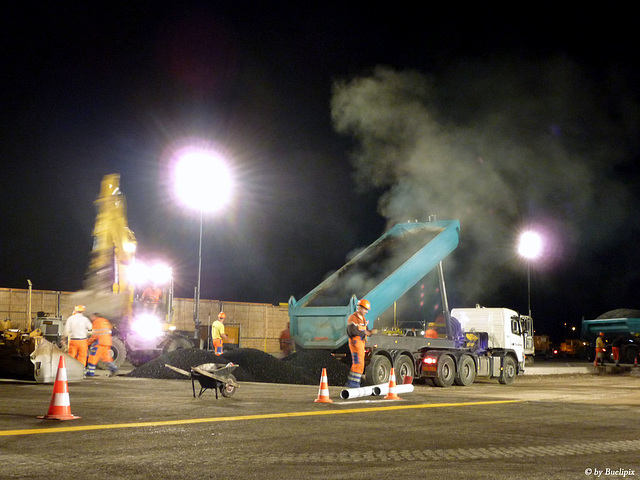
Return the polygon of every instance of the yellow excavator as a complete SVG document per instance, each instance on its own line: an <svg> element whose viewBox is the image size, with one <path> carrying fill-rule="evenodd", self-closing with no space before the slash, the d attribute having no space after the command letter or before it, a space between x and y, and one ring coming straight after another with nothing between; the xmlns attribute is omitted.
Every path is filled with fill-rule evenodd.
<svg viewBox="0 0 640 480"><path fill-rule="evenodd" d="M95 203L97 212L93 235L94 240L83 290L73 293L70 298L74 305L85 305L87 314L98 313L110 320L114 327L111 354L118 368L127 358L135 367L169 351L193 346L189 338L176 334L173 322L173 282L171 269L158 263L151 265L136 260L136 240L133 231L129 228L126 213L126 199L120 188L120 175L110 174L103 177L99 195ZM10 378L32 380L42 383L52 383L55 379L59 357L64 355L69 380L82 379L84 366L59 349L61 336L66 318L48 316L43 312L33 319L29 310L26 330L13 329L9 319L0 322L0 378ZM156 292L147 303L144 293L147 286L153 286Z"/></svg>
<svg viewBox="0 0 640 480"><path fill-rule="evenodd" d="M137 243L134 233L128 226L125 197L120 188L120 174L110 174L103 177L99 197L95 202L97 213L93 235L94 241L84 290L72 294L73 303L86 305L87 312L96 312L109 319L114 326L112 353L113 360L119 367L127 358L135 367L163 353L180 348L191 348L192 344L188 338L174 334L173 313L173 282L172 269L159 263L151 264L140 262L136 257ZM143 294L148 287L157 292L149 298Z"/></svg>

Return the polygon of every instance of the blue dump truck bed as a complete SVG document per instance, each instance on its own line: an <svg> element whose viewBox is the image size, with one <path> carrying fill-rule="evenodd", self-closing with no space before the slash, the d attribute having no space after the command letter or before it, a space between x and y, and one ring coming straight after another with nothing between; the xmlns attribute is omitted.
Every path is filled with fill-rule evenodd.
<svg viewBox="0 0 640 480"><path fill-rule="evenodd" d="M604 319L582 320L582 337L587 340L592 341L597 337L600 332L603 332L607 338L614 338L620 335L640 335L640 318L602 318Z"/></svg>
<svg viewBox="0 0 640 480"><path fill-rule="evenodd" d="M397 224L297 302L292 296L289 303L290 330L296 344L304 348L311 348L335 350L347 343L346 327L348 318L355 310L358 299L367 298L373 307L367 316L370 328L374 328L374 321L457 247L459 239L460 223L456 220Z"/></svg>

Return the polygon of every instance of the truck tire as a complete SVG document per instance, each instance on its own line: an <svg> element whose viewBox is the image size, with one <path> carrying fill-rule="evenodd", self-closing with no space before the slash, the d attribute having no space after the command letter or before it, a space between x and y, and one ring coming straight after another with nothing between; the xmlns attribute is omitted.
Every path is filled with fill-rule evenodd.
<svg viewBox="0 0 640 480"><path fill-rule="evenodd" d="M124 363L127 357L125 344L121 339L117 337L112 337L112 344L110 352L114 363L116 367L120 368ZM107 365L103 361L99 361L97 367L100 369L107 369Z"/></svg>
<svg viewBox="0 0 640 480"><path fill-rule="evenodd" d="M471 357L467 355L463 355L460 359L457 372L455 373L454 383L459 386L467 386L471 385L474 381L476 377L477 372L475 363Z"/></svg>
<svg viewBox="0 0 640 480"><path fill-rule="evenodd" d="M366 369L365 376L365 383L368 385L375 385L388 383L390 378L391 364L390 360L385 355L374 355Z"/></svg>
<svg viewBox="0 0 640 480"><path fill-rule="evenodd" d="M456 373L454 360L448 355L442 355L438 360L437 373L433 380L435 386L444 388L449 387L453 384L455 377Z"/></svg>
<svg viewBox="0 0 640 480"><path fill-rule="evenodd" d="M163 353L165 354L181 349L188 349L193 348L192 343L187 339L183 337L175 336L169 340L163 349Z"/></svg>
<svg viewBox="0 0 640 480"><path fill-rule="evenodd" d="M503 367L499 379L499 384L511 384L513 381L517 373L517 369L515 360L510 356L508 355L503 358Z"/></svg>
<svg viewBox="0 0 640 480"><path fill-rule="evenodd" d="M414 363L412 359L406 355L402 355L396 360L395 364L394 369L396 376L396 383L399 385L404 383L404 377L407 376L413 379L415 372Z"/></svg>

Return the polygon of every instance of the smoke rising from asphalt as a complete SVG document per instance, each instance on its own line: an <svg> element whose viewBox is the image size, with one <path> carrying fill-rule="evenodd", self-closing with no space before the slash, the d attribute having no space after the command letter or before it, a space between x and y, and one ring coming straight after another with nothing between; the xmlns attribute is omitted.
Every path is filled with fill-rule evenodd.
<svg viewBox="0 0 640 480"><path fill-rule="evenodd" d="M602 90L614 80L614 76L597 85L578 65L564 58L533 62L503 59L458 65L441 74L429 76L415 71L400 71L378 66L371 75L335 82L331 110L336 131L354 138L358 144L352 156L357 184L361 189L374 188L384 192L379 202L379 213L388 219L388 226L415 219L425 222L430 214L441 220L459 219L461 223L460 247L445 261L455 272L455 281L469 304L482 303L484 295L499 290L505 280L505 270L522 269L523 260L516 258L517 236L527 225L539 227L547 237L544 264L569 265L579 250L599 249L633 212L635 200L632 188L615 172L626 160L629 132L635 127L625 109L624 85L616 85L616 96Z"/></svg>

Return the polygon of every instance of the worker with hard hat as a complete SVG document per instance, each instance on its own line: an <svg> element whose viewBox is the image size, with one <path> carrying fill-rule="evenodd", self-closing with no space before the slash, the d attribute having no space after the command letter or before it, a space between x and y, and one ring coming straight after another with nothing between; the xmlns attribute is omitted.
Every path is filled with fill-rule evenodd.
<svg viewBox="0 0 640 480"><path fill-rule="evenodd" d="M218 319L214 321L211 327L211 337L215 355L222 355L223 351L223 345L225 341L228 341L228 336L225 332L224 326L224 322L226 318L226 314L223 312L218 313Z"/></svg>
<svg viewBox="0 0 640 480"><path fill-rule="evenodd" d="M85 305L77 305L74 309L73 313L67 320L64 327L62 342L68 344L68 354L86 366L89 345L88 341L92 328L92 322L84 315Z"/></svg>
<svg viewBox="0 0 640 480"><path fill-rule="evenodd" d="M376 329L368 330L368 322L365 317L367 313L371 308L370 302L365 299L361 299L357 304L356 312L349 316L347 324L347 334L349 338L349 348L351 353L352 363L345 387L350 388L359 388L364 371L365 351L366 338L372 334L378 333Z"/></svg>
<svg viewBox="0 0 640 480"><path fill-rule="evenodd" d="M595 345L595 350L596 356L594 364L596 367L600 363L603 367L605 360L605 353L606 351L604 339L604 333L600 332L596 340Z"/></svg>
<svg viewBox="0 0 640 480"><path fill-rule="evenodd" d="M90 315L92 322L92 337L88 340L91 345L87 366L86 376L91 377L95 376L95 370L99 361L105 363L110 372L110 376L116 375L118 368L113 361L111 353L112 341L112 324L98 313L94 313Z"/></svg>

